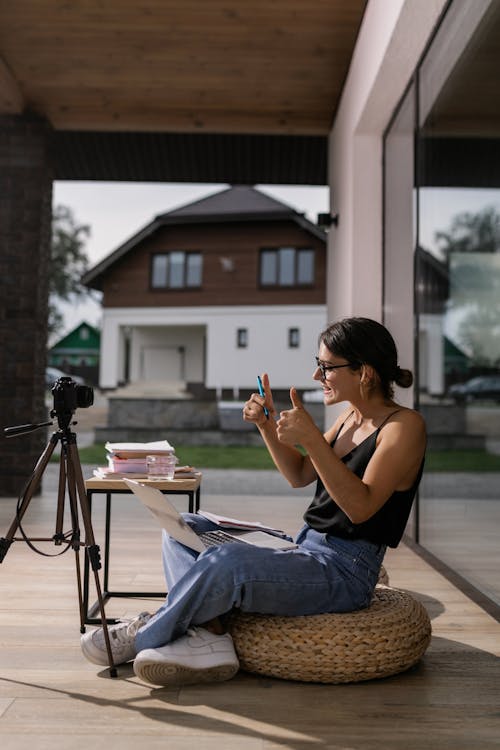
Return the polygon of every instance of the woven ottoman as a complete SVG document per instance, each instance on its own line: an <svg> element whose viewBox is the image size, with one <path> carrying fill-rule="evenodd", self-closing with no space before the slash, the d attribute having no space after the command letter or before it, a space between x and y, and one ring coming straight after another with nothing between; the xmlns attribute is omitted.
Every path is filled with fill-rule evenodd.
<svg viewBox="0 0 500 750"><path fill-rule="evenodd" d="M362 681L394 675L408 669L417 663L430 643L431 633L430 619L423 605L406 592L377 584L371 605L366 609L349 613L286 617L235 612L230 619L229 627L242 670L267 676L291 680L337 684Z"/></svg>

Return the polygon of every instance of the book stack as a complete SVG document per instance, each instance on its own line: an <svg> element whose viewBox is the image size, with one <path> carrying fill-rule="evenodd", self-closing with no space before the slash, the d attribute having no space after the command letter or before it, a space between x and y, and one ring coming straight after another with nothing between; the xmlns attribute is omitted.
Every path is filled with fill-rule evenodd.
<svg viewBox="0 0 500 750"><path fill-rule="evenodd" d="M107 442L105 445L107 461L107 466L97 467L93 472L95 477L105 479L118 479L122 478L137 479L148 479L148 474L146 457L152 455L175 455L175 450L166 440L143 443L113 443ZM193 467L187 466L177 466L175 476L186 478L196 476L198 472Z"/></svg>
<svg viewBox="0 0 500 750"><path fill-rule="evenodd" d="M175 449L165 440L146 443L113 443L107 442L105 445L108 467L112 472L129 475L134 474L138 474L147 475L147 466L146 457L149 455L160 455L175 454Z"/></svg>

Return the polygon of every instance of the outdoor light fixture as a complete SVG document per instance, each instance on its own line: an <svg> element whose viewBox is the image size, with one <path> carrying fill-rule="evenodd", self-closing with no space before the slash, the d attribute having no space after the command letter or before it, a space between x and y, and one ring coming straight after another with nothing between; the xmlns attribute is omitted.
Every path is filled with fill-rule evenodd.
<svg viewBox="0 0 500 750"><path fill-rule="evenodd" d="M337 214L321 213L317 215L317 225L322 228L326 230L333 225L338 227L339 215Z"/></svg>
<svg viewBox="0 0 500 750"><path fill-rule="evenodd" d="M227 257L221 256L219 259L221 266L222 271L227 272L231 272L235 270L235 264L233 259L229 257Z"/></svg>

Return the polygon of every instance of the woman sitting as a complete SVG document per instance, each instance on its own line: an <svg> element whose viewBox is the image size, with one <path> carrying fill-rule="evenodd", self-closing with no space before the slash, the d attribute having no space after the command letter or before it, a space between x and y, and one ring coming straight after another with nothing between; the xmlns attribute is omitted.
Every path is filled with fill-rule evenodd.
<svg viewBox="0 0 500 750"><path fill-rule="evenodd" d="M276 415L268 374L263 375L264 395L252 394L243 409L243 419L256 425L279 471L293 487L304 487L316 481L316 492L304 515L305 523L296 537L297 548L280 551L239 544L225 544L196 553L163 533L163 560L168 589L166 603L153 615L143 613L130 623L120 623L109 628L112 653L116 665L134 659L134 671L142 680L159 685L227 680L238 671L238 661L230 635L224 631L224 616L235 607L247 612L291 616L353 611L369 606L387 545L395 548L402 537L423 468L426 439L424 420L416 411L397 404L393 397L393 384L408 388L412 383L411 371L400 368L393 338L384 326L367 318L348 318L330 325L321 333L313 379L321 383L325 406L347 402L346 407L325 435L318 429L293 386L290 390L291 408ZM102 627L82 636L82 651L92 663L109 664ZM194 531L202 532L216 527L200 515L184 514Z"/></svg>

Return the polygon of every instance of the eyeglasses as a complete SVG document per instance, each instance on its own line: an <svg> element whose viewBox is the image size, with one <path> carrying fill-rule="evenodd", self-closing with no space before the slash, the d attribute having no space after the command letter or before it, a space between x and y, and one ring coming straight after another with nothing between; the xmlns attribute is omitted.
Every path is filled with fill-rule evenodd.
<svg viewBox="0 0 500 750"><path fill-rule="evenodd" d="M347 367L352 367L351 363L348 363L337 365L326 364L317 357L315 357L317 367L320 371L323 379L326 380L329 373L334 370Z"/></svg>

